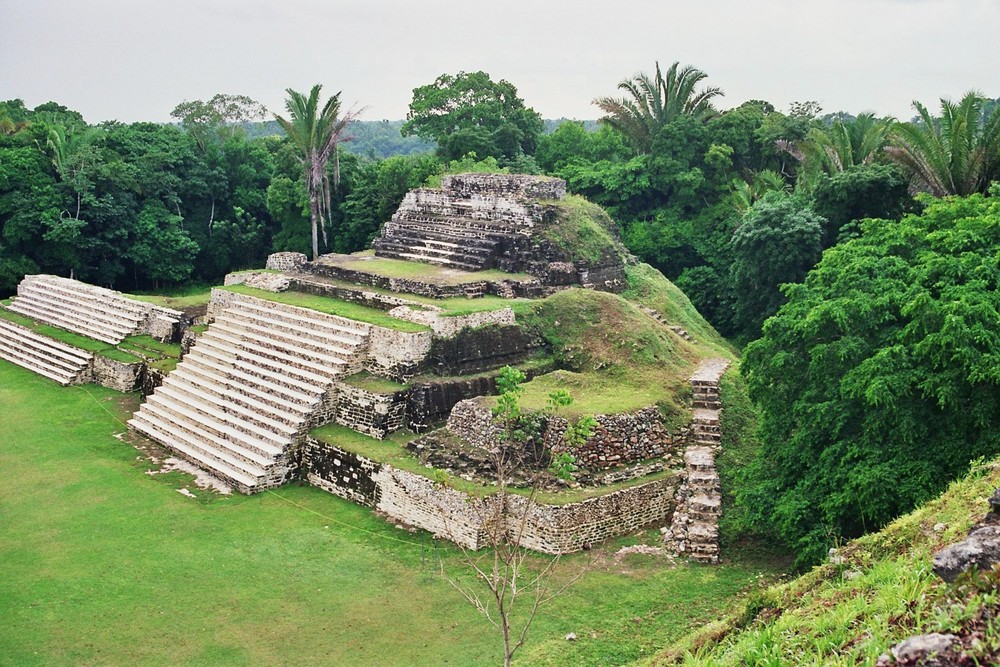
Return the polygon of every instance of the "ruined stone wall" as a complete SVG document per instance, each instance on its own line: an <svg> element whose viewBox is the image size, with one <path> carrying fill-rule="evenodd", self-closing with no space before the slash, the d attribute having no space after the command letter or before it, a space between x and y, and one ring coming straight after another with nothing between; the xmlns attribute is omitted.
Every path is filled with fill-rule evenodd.
<svg viewBox="0 0 1000 667"><path fill-rule="evenodd" d="M480 195L484 194L527 199L562 199L566 193L566 183L563 179L535 176L510 174L464 173L466 174L447 175L442 178L442 190L465 196Z"/></svg>
<svg viewBox="0 0 1000 667"><path fill-rule="evenodd" d="M294 276L290 281L289 289L293 291L307 293L325 297L333 298L382 310L389 310L398 306L409 305L415 303L404 298L356 288L347 288Z"/></svg>
<svg viewBox="0 0 1000 667"><path fill-rule="evenodd" d="M398 209L393 215L392 220L417 219L428 215L461 218L461 227L507 232L530 228L541 220L544 210L541 205L521 199L515 199L508 195L488 193L482 194L420 188L409 191L404 197Z"/></svg>
<svg viewBox="0 0 1000 667"><path fill-rule="evenodd" d="M284 271L293 271L297 270L308 260L305 254L294 252L281 252L275 253L268 256L265 267L268 269Z"/></svg>
<svg viewBox="0 0 1000 667"><path fill-rule="evenodd" d="M489 503L497 502L497 496L478 498L441 485L426 477L381 464L310 438L303 450L303 468L307 481L334 494L379 510L396 520L418 527L472 549L483 547L483 526L495 513ZM517 517L526 516L523 532L519 526L508 526L508 530L522 533L521 546L551 554L579 551L604 540L637 530L647 525L665 520L673 510L673 498L677 480L671 477L616 491L579 502L562 505L547 505L510 494L508 514Z"/></svg>
<svg viewBox="0 0 1000 667"><path fill-rule="evenodd" d="M476 312L464 315L457 315L453 316L445 315L439 309L415 308L412 304L396 307L389 311L389 315L408 321L429 326L437 336L446 337L451 337L466 329L491 325L496 326L513 326L517 324L513 310L509 308L500 308L495 310Z"/></svg>
<svg viewBox="0 0 1000 667"><path fill-rule="evenodd" d="M425 361L431 346L432 332L405 332L369 325L368 355L363 368L370 373L399 382L405 382L410 378L420 373L425 367Z"/></svg>
<svg viewBox="0 0 1000 667"><path fill-rule="evenodd" d="M92 382L108 388L123 392L131 392L140 388L145 370L146 365L144 361L128 362L119 361L95 354L88 372L87 382Z"/></svg>
<svg viewBox="0 0 1000 667"><path fill-rule="evenodd" d="M670 433L664 427L659 410L655 405L643 408L635 412L594 416L598 424L594 429L592 437L579 447L569 448L563 441L563 436L568 426L567 420L559 417L550 417L544 441L554 453L568 452L574 455L578 466L590 470L599 470L662 456L684 447L687 441L688 429L683 429L677 433Z"/></svg>
<svg viewBox="0 0 1000 667"><path fill-rule="evenodd" d="M435 374L443 376L472 374L522 362L534 350L539 348L542 343L539 337L515 325L497 325L463 329L446 338L438 337L433 340L427 359L428 367Z"/></svg>
<svg viewBox="0 0 1000 667"><path fill-rule="evenodd" d="M406 422L406 390L388 394L382 394L337 382L338 397L334 420L339 424L358 432L380 439L391 433L404 427Z"/></svg>
<svg viewBox="0 0 1000 667"><path fill-rule="evenodd" d="M407 428L417 433L424 433L431 429L434 424L448 418L454 406L460 401L478 396L495 393L496 382L494 377L481 376L473 378L440 382L419 383L412 386L407 398Z"/></svg>
<svg viewBox="0 0 1000 667"><path fill-rule="evenodd" d="M659 410L656 406L649 406L635 412L593 416L597 423L591 437L579 447L571 448L564 444L563 437L569 423L561 417L550 417L542 440L552 452L570 452L576 459L576 465L583 470L598 471L659 457L683 448L689 440L689 429L685 428L675 433L668 432L663 426ZM489 407L479 400L469 399L455 404L447 423L447 430L474 446L488 449L494 445L499 429L494 421Z"/></svg>

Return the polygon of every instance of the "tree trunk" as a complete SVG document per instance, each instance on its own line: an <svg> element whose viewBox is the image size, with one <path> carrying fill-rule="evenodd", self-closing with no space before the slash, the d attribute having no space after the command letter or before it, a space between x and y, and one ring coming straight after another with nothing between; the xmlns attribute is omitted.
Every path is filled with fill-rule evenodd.
<svg viewBox="0 0 1000 667"><path fill-rule="evenodd" d="M314 188L311 188L310 195L311 232L312 234L312 260L315 261L318 259L318 220L319 214L318 207L317 194Z"/></svg>

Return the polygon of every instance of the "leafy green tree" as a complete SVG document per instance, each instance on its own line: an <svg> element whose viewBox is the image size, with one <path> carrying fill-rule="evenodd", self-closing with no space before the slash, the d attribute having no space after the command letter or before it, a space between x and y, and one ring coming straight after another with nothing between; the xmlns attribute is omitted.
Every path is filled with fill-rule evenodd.
<svg viewBox="0 0 1000 667"><path fill-rule="evenodd" d="M338 144L345 139L343 131L354 115L352 111L340 116L341 105L339 92L332 96L320 107L320 94L322 86L317 83L306 96L291 89L286 89L289 96L285 103L290 119L275 115L276 119L297 150L304 174L312 228L312 256L314 260L319 257L318 232L322 231L325 246L327 243L326 222L332 218L331 189L331 179L327 166L331 156L334 161L332 179L333 189L338 186L340 178Z"/></svg>
<svg viewBox="0 0 1000 667"><path fill-rule="evenodd" d="M415 135L436 142L438 156L446 160L456 160L472 152L479 158L494 157L500 160L511 160L523 154L534 154L537 140L543 129L543 123L539 114L524 104L514 85L504 80L495 83L485 71L469 73L463 71L456 75L442 74L432 83L414 89L406 121L401 130L403 136Z"/></svg>
<svg viewBox="0 0 1000 667"><path fill-rule="evenodd" d="M637 153L649 153L653 148L653 141L661 128L679 116L688 115L703 121L713 116L716 112L711 103L712 99L723 94L720 88L712 87L696 90L696 86L707 77L705 73L689 65L679 69L679 62L673 63L664 75L657 61L655 75L651 77L642 73L620 82L617 87L627 94L621 98L601 97L593 101L606 115L600 121L618 130L630 141Z"/></svg>
<svg viewBox="0 0 1000 667"><path fill-rule="evenodd" d="M248 96L223 94L217 94L207 101L197 100L180 102L169 115L181 122L182 127L195 138L203 151L210 142L221 143L231 137L243 132L244 124L262 120L267 114L266 107Z"/></svg>
<svg viewBox="0 0 1000 667"><path fill-rule="evenodd" d="M138 217L135 229L136 237L130 251L130 257L140 271L154 281L158 288L161 282L178 283L188 279L194 267L193 262L199 248L182 228L182 218L170 212L162 202L154 200L147 203Z"/></svg>
<svg viewBox="0 0 1000 667"><path fill-rule="evenodd" d="M908 192L907 180L896 166L891 164L871 164L851 167L843 171L818 177L811 189L814 210L825 219L822 243L824 249L837 243L843 229L851 223L867 218L899 219L905 211L912 210L914 203Z"/></svg>
<svg viewBox="0 0 1000 667"><path fill-rule="evenodd" d="M927 202L927 209L898 221L864 220L861 236L830 248L804 282L784 288L789 302L764 325L763 337L747 346L742 366L751 398L760 408L762 448L755 463L747 469L738 500L760 526L773 525L805 565L820 561L835 540L854 537L878 527L936 494L967 469L970 459L1000 455L1000 284L1000 187L994 187L991 198L979 195Z"/></svg>
<svg viewBox="0 0 1000 667"><path fill-rule="evenodd" d="M815 264L820 254L820 242L824 220L813 211L809 205L786 193L778 191L768 193L751 207L734 233L730 244L733 255L732 274L734 291L737 299L734 318L743 335L749 338L756 337L764 320L776 312L785 299L779 288L781 284L799 282Z"/></svg>
<svg viewBox="0 0 1000 667"><path fill-rule="evenodd" d="M919 121L914 123L899 123L892 130L892 147L887 149L888 156L909 174L912 186L918 191L928 192L934 196L961 195L986 192L991 181L1000 179L1000 114L995 111L987 114L984 107L985 99L971 90L957 104L945 99L941 99L941 115L937 119L932 117L926 107L917 101L912 102L919 115Z"/></svg>
<svg viewBox="0 0 1000 667"><path fill-rule="evenodd" d="M602 126L595 132L588 131L580 121L564 121L552 133L539 137L535 158L540 168L548 173L557 174L571 162L590 163L602 161L617 162L628 161L633 155L620 133L607 126Z"/></svg>

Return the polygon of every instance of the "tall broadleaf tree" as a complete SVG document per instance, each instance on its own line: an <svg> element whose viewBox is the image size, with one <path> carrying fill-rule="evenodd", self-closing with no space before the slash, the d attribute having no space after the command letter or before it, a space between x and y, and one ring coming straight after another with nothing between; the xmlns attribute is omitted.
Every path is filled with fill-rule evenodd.
<svg viewBox="0 0 1000 667"><path fill-rule="evenodd" d="M923 104L917 101L912 103L919 115L919 122L896 124L892 134L893 145L887 149L887 154L911 176L911 188L937 196L964 195L987 192L991 181L1000 179L1000 113L987 108L986 101L977 92L969 91L957 104L945 99L941 99L941 117L934 118Z"/></svg>
<svg viewBox="0 0 1000 667"><path fill-rule="evenodd" d="M307 96L290 89L286 91L289 96L284 105L289 115L288 119L276 114L275 118L295 147L303 167L309 203L312 235L312 252L314 261L319 255L318 233L322 233L324 245L328 245L325 224L331 217L331 191L338 187L340 174L337 150L338 143L349 140L344 134L346 126L356 117L357 112L351 111L341 116L340 92L336 93L320 106L321 84L316 84ZM332 185L331 189L331 174L326 167L333 156Z"/></svg>
<svg viewBox="0 0 1000 667"><path fill-rule="evenodd" d="M629 140L638 154L650 153L657 130L684 113L705 121L717 113L710 100L724 94L718 87L709 87L696 90L696 86L707 77L706 73L690 65L680 68L679 62L674 62L664 74L657 61L655 75L651 77L642 73L618 83L618 88L628 94L620 98L600 97L592 102L607 114L600 121L622 132Z"/></svg>

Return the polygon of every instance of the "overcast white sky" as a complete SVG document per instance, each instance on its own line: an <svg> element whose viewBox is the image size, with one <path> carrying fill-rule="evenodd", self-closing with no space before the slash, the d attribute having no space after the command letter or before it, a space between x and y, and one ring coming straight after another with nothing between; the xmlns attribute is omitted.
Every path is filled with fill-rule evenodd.
<svg viewBox="0 0 1000 667"><path fill-rule="evenodd" d="M0 99L21 98L31 107L52 99L79 111L92 123L110 119L166 121L175 105L184 100L207 99L218 92L248 95L280 111L286 87L304 91L321 82L326 94L342 90L344 103L367 107L362 119L403 119L414 87L432 82L439 74L481 70L513 82L528 105L547 117L595 118L600 114L590 103L595 96L616 94L616 83L639 71L653 71L654 62L692 64L709 74L708 82L726 92L718 106L729 108L749 99L766 99L784 111L791 101L817 100L825 111L874 111L909 119L914 98L936 110L939 97L957 98L972 87L991 97L1000 97L1000 0L720 0L680 1L407 0L0 0Z"/></svg>

